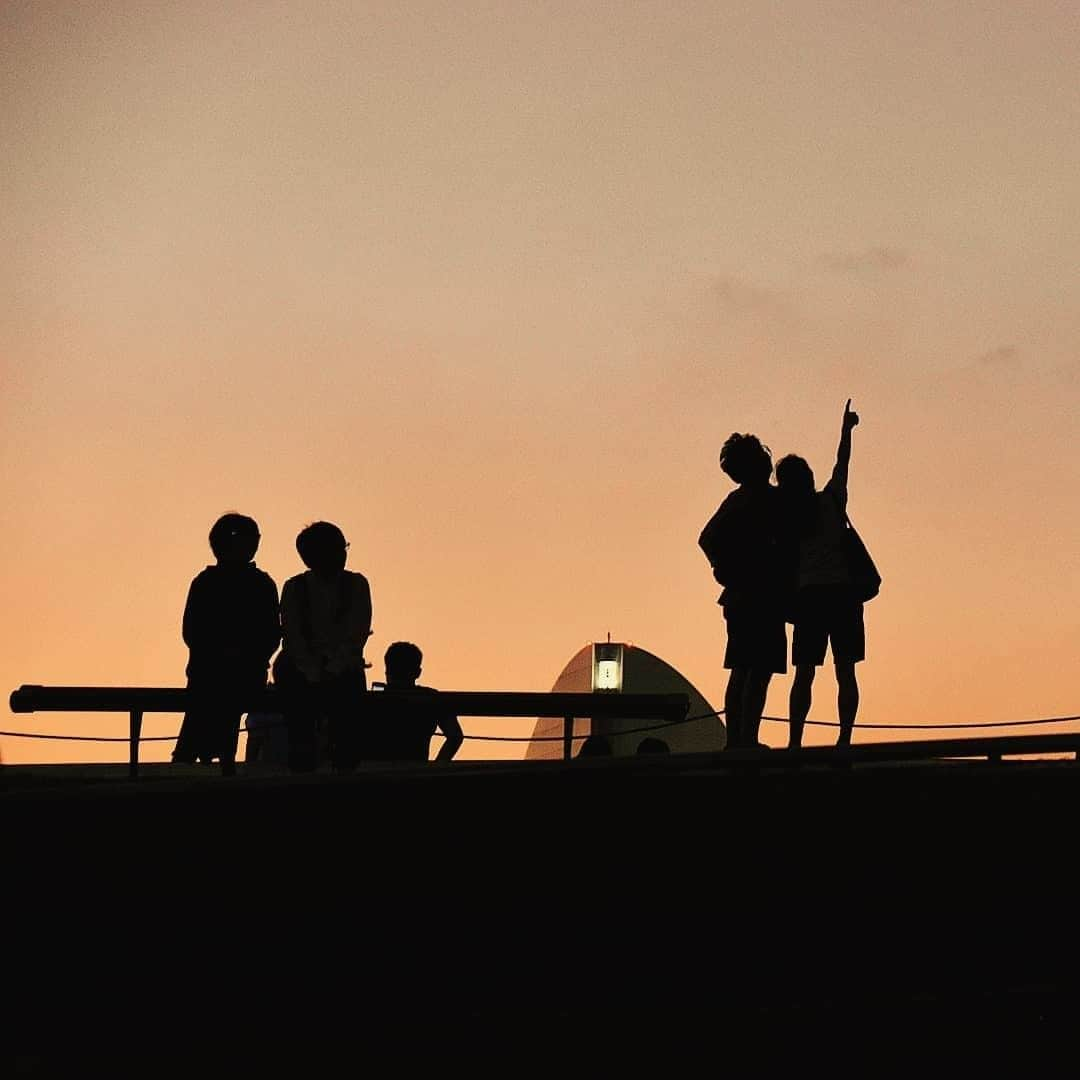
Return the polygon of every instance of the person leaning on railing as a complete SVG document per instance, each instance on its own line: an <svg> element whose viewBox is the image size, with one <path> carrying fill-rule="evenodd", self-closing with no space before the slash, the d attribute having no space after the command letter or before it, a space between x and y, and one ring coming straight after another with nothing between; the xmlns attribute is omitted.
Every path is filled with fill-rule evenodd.
<svg viewBox="0 0 1080 1080"><path fill-rule="evenodd" d="M277 587L272 579L253 562L261 538L255 520L232 512L220 518L210 530L209 542L217 563L206 567L191 583L183 617L183 638L190 651L186 670L190 700L171 759L179 763L207 762L219 757L224 775L233 774L241 714L265 686L268 665L280 639Z"/></svg>
<svg viewBox="0 0 1080 1080"><path fill-rule="evenodd" d="M307 526L297 537L296 548L308 570L286 581L282 591L283 659L280 683L288 726L290 767L296 771L309 771L317 765L317 732L322 720L329 725L331 762L335 768L351 768L356 758L356 728L366 686L364 646L371 632L372 606L370 588L365 575L345 569L349 544L341 530L332 523L320 521Z"/></svg>

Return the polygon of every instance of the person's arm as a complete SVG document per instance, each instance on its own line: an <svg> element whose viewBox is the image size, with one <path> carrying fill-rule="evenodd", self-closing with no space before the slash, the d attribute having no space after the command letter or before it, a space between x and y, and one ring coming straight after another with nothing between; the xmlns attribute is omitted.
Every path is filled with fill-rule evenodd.
<svg viewBox="0 0 1080 1080"><path fill-rule="evenodd" d="M191 582L182 619L182 638L189 649L198 649L206 646L208 640L205 596L202 575L199 575Z"/></svg>
<svg viewBox="0 0 1080 1080"><path fill-rule="evenodd" d="M437 723L438 729L444 736L444 742L436 756L436 761L450 761L464 742L464 736L457 717L447 714L440 717Z"/></svg>
<svg viewBox="0 0 1080 1080"><path fill-rule="evenodd" d="M714 580L721 585L726 585L729 574L729 568L725 563L725 538L723 534L729 514L726 500L704 526L697 543L705 555L713 572Z"/></svg>
<svg viewBox="0 0 1080 1080"><path fill-rule="evenodd" d="M859 417L851 408L851 399L848 399L843 413L841 434L838 448L836 461L829 484L840 501L841 506L846 506L847 498L848 475L851 455L851 431L859 422Z"/></svg>
<svg viewBox="0 0 1080 1080"><path fill-rule="evenodd" d="M261 588L259 621L260 633L260 658L269 664L270 659L277 650L282 638L280 608L277 587L270 575L264 575Z"/></svg>
<svg viewBox="0 0 1080 1080"><path fill-rule="evenodd" d="M366 642L371 633L372 603L369 583L364 575L352 572L349 579L349 587L354 591L349 610L346 638L338 655L338 660L343 670L364 667L363 653Z"/></svg>

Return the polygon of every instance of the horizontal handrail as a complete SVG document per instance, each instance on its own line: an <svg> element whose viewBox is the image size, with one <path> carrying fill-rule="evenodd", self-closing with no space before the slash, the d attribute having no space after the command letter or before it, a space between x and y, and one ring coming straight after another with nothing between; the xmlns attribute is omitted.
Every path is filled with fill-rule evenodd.
<svg viewBox="0 0 1080 1080"><path fill-rule="evenodd" d="M650 694L495 691L445 691L439 692L439 705L459 716L621 718L660 719L672 722L685 718L690 706L687 694ZM189 691L183 688L46 686L25 685L11 693L9 701L12 713L28 713L42 711L106 712L185 712L189 704ZM377 713L384 709L395 711L410 700L430 704L430 694L398 692L389 693L371 691L364 697L365 709ZM249 703L250 711L280 711L280 701L273 688L269 688Z"/></svg>
<svg viewBox="0 0 1080 1080"><path fill-rule="evenodd" d="M984 758L1000 761L1003 757L1053 753L1070 753L1080 756L1080 733L1058 733L871 742L842 746L831 745L802 747L794 750L750 749L718 752L712 756L724 764L767 764L771 762L784 765L847 762L888 762L959 758Z"/></svg>
<svg viewBox="0 0 1080 1080"><path fill-rule="evenodd" d="M494 691L439 691L439 705L457 716L521 717L563 717L563 756L570 758L576 718L654 719L674 723L685 719L690 709L687 694L649 694ZM24 685L10 694L9 703L13 713L46 711L95 712L127 712L129 716L129 774L137 777L143 713L151 712L185 712L194 699L187 688L161 687L97 687ZM387 713L395 713L411 701L428 706L432 704L431 692L371 692L363 694L365 717L376 719ZM281 700L273 686L253 695L241 711L281 711Z"/></svg>

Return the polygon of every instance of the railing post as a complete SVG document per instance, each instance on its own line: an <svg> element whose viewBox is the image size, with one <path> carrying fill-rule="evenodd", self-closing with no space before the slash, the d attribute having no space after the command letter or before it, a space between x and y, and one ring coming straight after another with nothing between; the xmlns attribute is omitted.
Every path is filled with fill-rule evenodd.
<svg viewBox="0 0 1080 1080"><path fill-rule="evenodd" d="M142 719L143 713L139 710L131 710L129 714L129 778L137 778L139 766L139 742L141 734Z"/></svg>
<svg viewBox="0 0 1080 1080"><path fill-rule="evenodd" d="M564 721L563 746L563 756L564 760L569 760L572 756L572 746L574 727L574 716L565 716Z"/></svg>

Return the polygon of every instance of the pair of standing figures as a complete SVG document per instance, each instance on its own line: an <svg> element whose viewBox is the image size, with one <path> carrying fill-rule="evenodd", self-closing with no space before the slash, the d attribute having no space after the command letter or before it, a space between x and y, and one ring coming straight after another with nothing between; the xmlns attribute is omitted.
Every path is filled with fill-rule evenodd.
<svg viewBox="0 0 1080 1080"><path fill-rule="evenodd" d="M728 629L725 667L731 671L724 699L729 748L757 747L759 728L771 677L787 671L787 622L793 626L791 659L795 672L790 694L790 747L799 748L810 707L815 674L830 646L838 682L839 745L849 745L860 701L855 665L865 658L864 602L876 594L880 579L847 517L848 481L853 428L860 422L849 401L845 406L836 461L829 480L821 491L816 490L813 471L803 457L788 455L775 464L776 485L772 485L773 466L771 453L754 434L731 434L720 452L720 467L737 485L705 526L698 541L723 589L719 599Z"/></svg>

